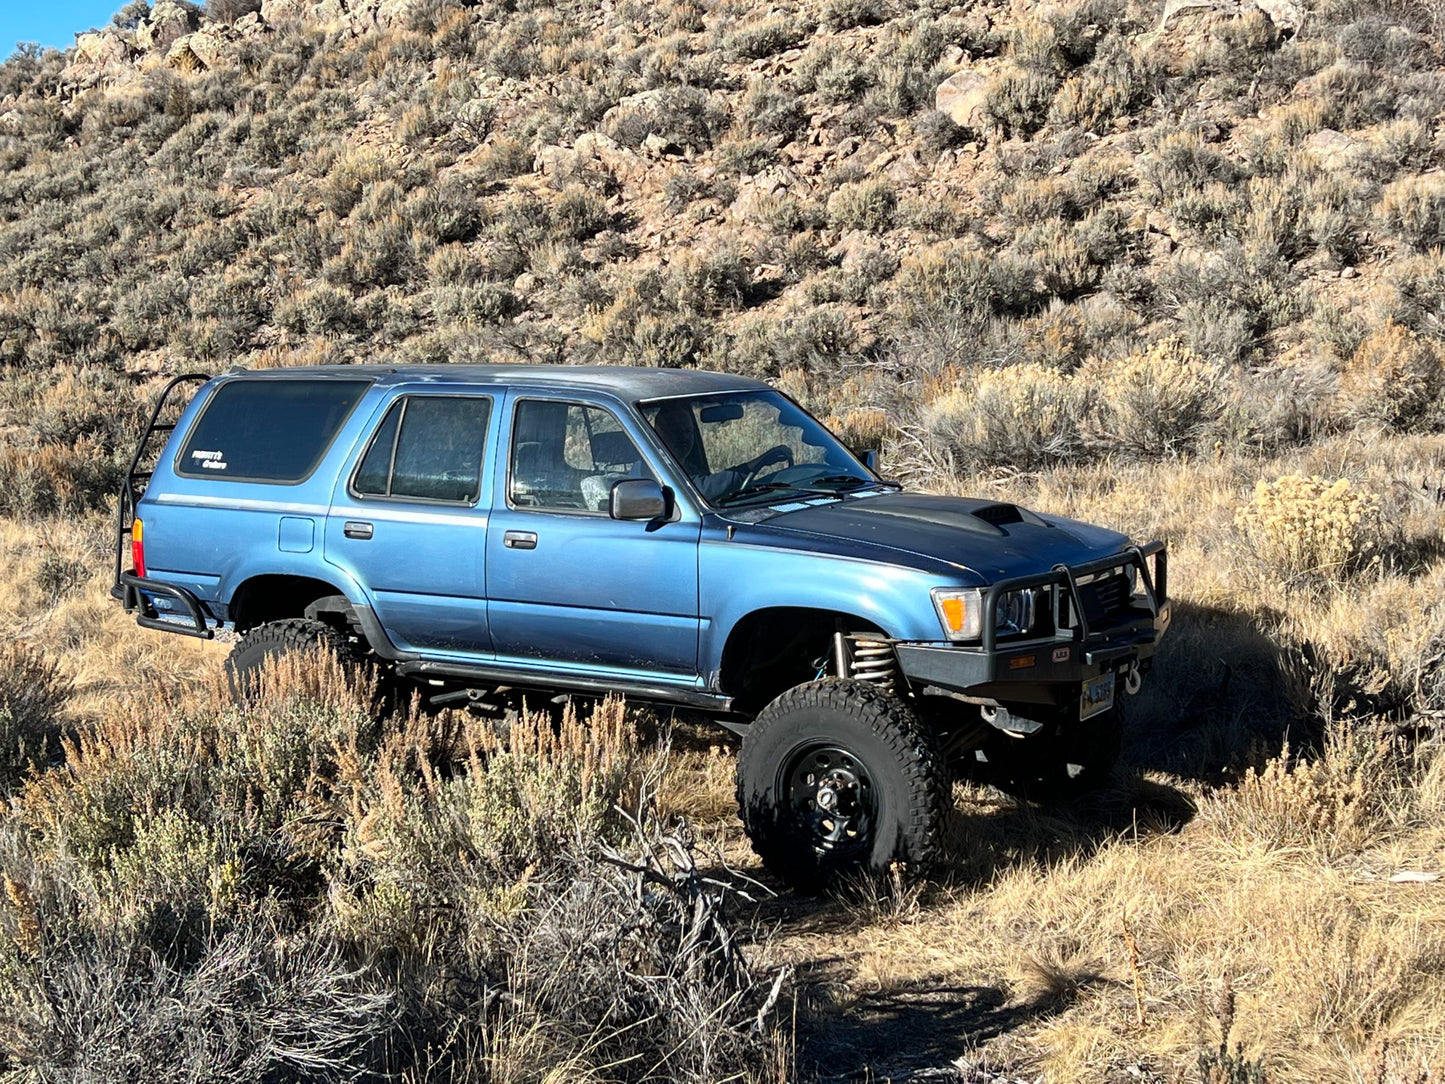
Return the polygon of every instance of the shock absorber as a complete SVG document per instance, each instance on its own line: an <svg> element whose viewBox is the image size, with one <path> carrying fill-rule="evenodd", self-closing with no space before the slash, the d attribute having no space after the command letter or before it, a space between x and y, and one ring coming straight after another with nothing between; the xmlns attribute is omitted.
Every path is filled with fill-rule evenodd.
<svg viewBox="0 0 1445 1084"><path fill-rule="evenodd" d="M900 673L894 649L889 641L867 634L846 635L839 632L835 638L835 668L838 676L871 683L889 692L896 691Z"/></svg>

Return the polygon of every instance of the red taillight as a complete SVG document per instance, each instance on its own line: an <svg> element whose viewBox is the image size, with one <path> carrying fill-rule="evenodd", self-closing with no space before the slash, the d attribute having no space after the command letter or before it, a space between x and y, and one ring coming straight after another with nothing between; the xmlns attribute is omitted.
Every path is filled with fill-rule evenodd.
<svg viewBox="0 0 1445 1084"><path fill-rule="evenodd" d="M131 552L133 568L136 575L143 578L146 576L146 570L144 554L143 533L143 525L141 520L137 518L133 521L131 545Z"/></svg>

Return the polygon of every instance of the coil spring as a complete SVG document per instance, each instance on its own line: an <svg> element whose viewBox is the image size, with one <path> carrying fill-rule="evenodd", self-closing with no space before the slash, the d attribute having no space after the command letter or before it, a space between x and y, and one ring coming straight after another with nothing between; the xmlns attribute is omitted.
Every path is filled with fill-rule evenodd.
<svg viewBox="0 0 1445 1084"><path fill-rule="evenodd" d="M899 672L896 656L890 642L865 637L849 636L849 669L853 679L872 683L890 692L896 691Z"/></svg>

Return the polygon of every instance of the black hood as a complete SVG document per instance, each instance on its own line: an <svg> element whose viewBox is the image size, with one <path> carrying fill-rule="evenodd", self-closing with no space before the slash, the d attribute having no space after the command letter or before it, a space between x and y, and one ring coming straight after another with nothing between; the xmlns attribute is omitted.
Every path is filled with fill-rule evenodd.
<svg viewBox="0 0 1445 1084"><path fill-rule="evenodd" d="M969 498L894 492L779 512L739 530L752 543L811 547L840 555L921 567L947 565L977 573L981 583L1048 570L1057 564L1076 564L1117 551L1128 542L1126 535L1059 517L1045 517L1012 504ZM789 536L808 535L815 541L804 543Z"/></svg>

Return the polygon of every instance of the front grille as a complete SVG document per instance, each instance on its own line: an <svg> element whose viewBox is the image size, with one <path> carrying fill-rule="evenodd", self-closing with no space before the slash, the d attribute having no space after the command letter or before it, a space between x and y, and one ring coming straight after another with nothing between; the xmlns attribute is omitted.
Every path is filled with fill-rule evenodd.
<svg viewBox="0 0 1445 1084"><path fill-rule="evenodd" d="M1092 624L1099 623L1122 613L1129 608L1132 593L1128 576L1121 574L1112 574L1078 586L1078 594L1087 621Z"/></svg>

